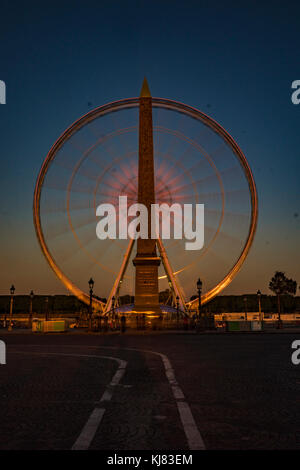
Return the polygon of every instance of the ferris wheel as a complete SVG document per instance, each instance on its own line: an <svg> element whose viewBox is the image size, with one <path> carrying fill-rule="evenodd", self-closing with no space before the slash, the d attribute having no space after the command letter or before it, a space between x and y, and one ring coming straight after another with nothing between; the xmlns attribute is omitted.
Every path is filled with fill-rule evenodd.
<svg viewBox="0 0 300 470"><path fill-rule="evenodd" d="M96 209L100 203L111 203L117 207L119 196L126 196L130 204L137 202L138 175L138 98L130 98L100 106L80 118L67 129L53 145L43 163L37 179L34 196L34 222L39 243L49 265L68 290L87 304L90 300L86 287L86 281L91 275L95 278L99 296L108 298L107 303L93 298L93 307L105 313L110 309L112 298L120 293L134 295L133 281L134 269L129 261L134 249L134 240L98 240L95 233L97 221ZM201 301L206 303L228 286L245 261L255 235L258 210L255 182L247 160L236 142L217 122L202 112L185 104L162 98L152 98L155 181L155 198L157 203L205 204L204 246L199 252L184 250L184 239L158 240L157 244L162 261L159 271L160 287L170 288L174 295L180 298L181 308L185 309L197 301L188 301L193 291L194 280L200 276L205 283Z"/></svg>

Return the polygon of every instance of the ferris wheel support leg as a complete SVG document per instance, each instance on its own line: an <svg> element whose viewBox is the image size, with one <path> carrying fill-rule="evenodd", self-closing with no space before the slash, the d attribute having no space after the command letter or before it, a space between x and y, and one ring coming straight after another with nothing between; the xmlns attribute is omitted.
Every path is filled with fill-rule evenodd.
<svg viewBox="0 0 300 470"><path fill-rule="evenodd" d="M178 279L175 278L174 274L167 256L167 254L161 239L158 236L157 241L157 243L163 264L167 277L172 286L172 288L176 297L178 296L179 298L179 305L181 309L181 310L186 311L186 308L185 301L181 286L180 285ZM175 302L177 301L174 298Z"/></svg>
<svg viewBox="0 0 300 470"><path fill-rule="evenodd" d="M104 310L104 314L105 314L111 310L112 306L112 301L113 297L117 297L120 289L120 286L123 280L124 274L125 274L135 241L134 239L130 239L129 243L126 250L119 272L116 278L114 283Z"/></svg>

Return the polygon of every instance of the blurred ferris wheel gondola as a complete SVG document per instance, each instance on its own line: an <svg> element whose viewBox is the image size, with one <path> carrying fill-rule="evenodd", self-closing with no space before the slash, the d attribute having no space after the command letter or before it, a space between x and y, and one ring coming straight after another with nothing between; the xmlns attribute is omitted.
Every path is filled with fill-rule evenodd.
<svg viewBox="0 0 300 470"><path fill-rule="evenodd" d="M133 242L126 240L98 240L96 236L96 209L100 203L114 203L118 215L118 197L127 195L129 205L137 202L138 154L138 98L130 98L100 106L86 114L70 126L53 145L42 166L37 179L34 196L34 220L37 236L42 250L50 266L69 291L87 304L91 301L86 289L86 280L93 276L99 289L98 294L104 297L110 292L108 304L93 298L93 308L106 312L113 293L119 293L121 285L123 293L134 295L134 267L128 262L132 251ZM232 280L241 267L249 251L254 237L257 221L257 195L254 180L246 158L233 138L213 119L200 111L184 104L166 99L152 97L156 203L204 204L205 210L204 238L205 242L203 249L197 252L184 250L185 240L159 240L159 250L163 260L159 273L160 287L172 288L172 279L179 287L183 308L196 302L188 302L188 298L194 293L195 280L200 276L205 283L201 301L205 303L221 292Z"/></svg>

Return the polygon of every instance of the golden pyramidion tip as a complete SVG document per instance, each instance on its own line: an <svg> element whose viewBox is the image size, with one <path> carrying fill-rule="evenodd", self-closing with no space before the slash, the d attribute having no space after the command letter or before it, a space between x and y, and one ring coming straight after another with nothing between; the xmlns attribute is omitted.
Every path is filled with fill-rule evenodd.
<svg viewBox="0 0 300 470"><path fill-rule="evenodd" d="M140 95L140 97L151 97L151 95L148 83L146 77L144 77L143 83Z"/></svg>

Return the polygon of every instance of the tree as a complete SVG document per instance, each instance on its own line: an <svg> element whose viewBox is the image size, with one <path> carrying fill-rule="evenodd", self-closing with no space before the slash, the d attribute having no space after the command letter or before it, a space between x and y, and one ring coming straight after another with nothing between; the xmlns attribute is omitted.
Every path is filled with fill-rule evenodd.
<svg viewBox="0 0 300 470"><path fill-rule="evenodd" d="M276 271L269 284L269 289L277 295L278 314L280 319L280 310L281 312L280 303L280 296L285 295L289 294L294 295L296 294L297 286L297 282L292 279L289 279L286 277L284 272Z"/></svg>

